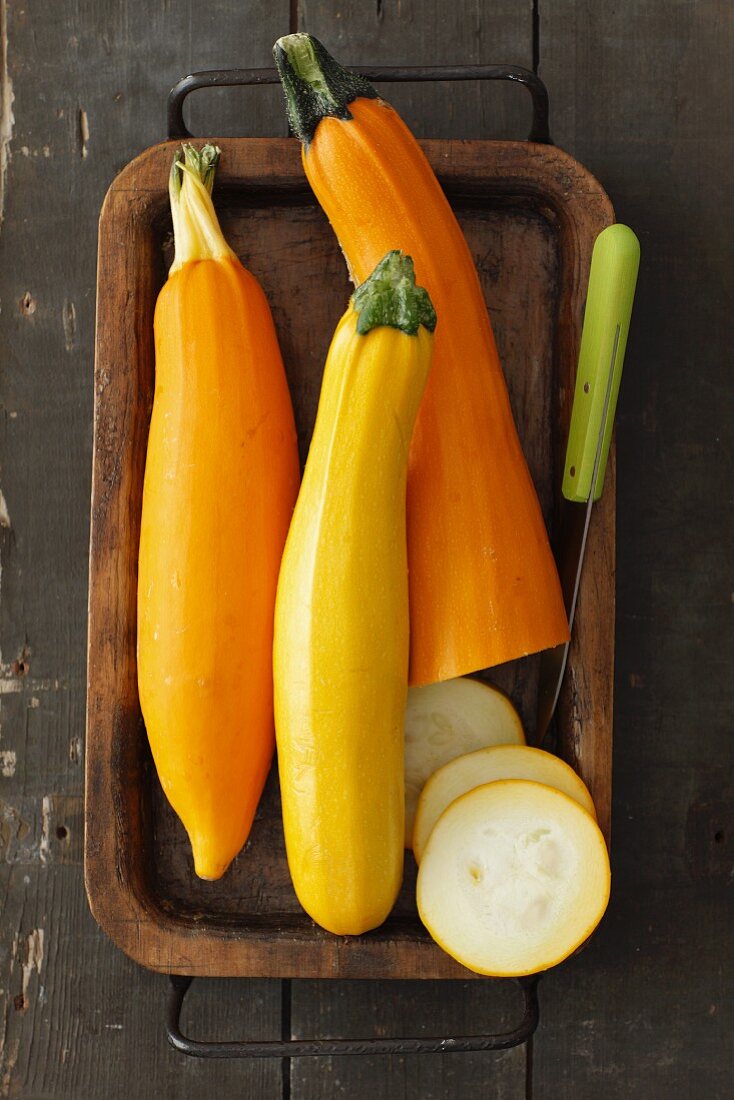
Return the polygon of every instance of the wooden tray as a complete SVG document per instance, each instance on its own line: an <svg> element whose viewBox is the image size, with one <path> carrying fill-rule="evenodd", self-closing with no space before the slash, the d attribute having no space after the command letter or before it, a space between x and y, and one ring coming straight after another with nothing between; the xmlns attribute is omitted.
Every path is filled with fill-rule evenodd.
<svg viewBox="0 0 734 1100"><path fill-rule="evenodd" d="M100 218L90 572L87 722L85 873L90 907L103 930L134 960L154 970L191 975L364 978L465 978L471 975L434 945L420 923L414 905L415 865L407 854L404 887L393 914L381 929L358 938L338 938L320 930L302 912L293 893L285 861L276 776L271 774L249 841L225 877L214 884L195 879L186 836L164 798L152 765L139 707L136 678L136 579L141 496L154 373L152 324L154 305L171 257L167 183L174 142L149 149L123 170L110 188ZM594 238L614 219L611 204L596 179L554 146L503 142L426 141L422 144L460 220L478 264L523 445L551 530L560 488L588 270ZM303 458L314 420L324 355L350 290L338 245L304 178L295 139L223 139L215 196L227 237L246 265L259 277L271 303L291 386ZM610 827L614 622L615 498L613 452L602 501L594 510L567 672L556 720L558 752L575 767L591 789L607 841ZM529 658L486 674L511 694L532 731L538 658Z"/></svg>

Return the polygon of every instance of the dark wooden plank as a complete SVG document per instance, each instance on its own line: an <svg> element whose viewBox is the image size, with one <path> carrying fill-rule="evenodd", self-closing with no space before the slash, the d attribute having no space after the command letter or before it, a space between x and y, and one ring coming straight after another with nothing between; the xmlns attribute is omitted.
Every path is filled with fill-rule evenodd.
<svg viewBox="0 0 734 1100"><path fill-rule="evenodd" d="M289 2L241 4L226 0L200 5L161 0L154 4L62 0L52 3L0 4L7 71L0 81L3 219L0 235L2 381L0 539L2 570L0 704L0 876L0 1094L40 1098L189 1097L239 1091L267 1099L281 1096L280 1064L196 1064L167 1049L162 1029L167 980L134 967L101 933L89 916L81 874L81 812L84 717L89 485L91 464L92 364L97 216L105 190L120 167L142 148L165 137L165 96L172 83L192 68L235 64L268 65L271 42L288 27ZM222 983L194 993L187 1023L200 1034L279 1036L282 993L278 982ZM283 114L276 89L237 98L203 97L191 106L194 126L284 134Z"/></svg>
<svg viewBox="0 0 734 1100"><path fill-rule="evenodd" d="M420 3L415 0L349 0L336 6L323 0L300 0L298 29L317 35L340 62L347 64L430 64L475 62L532 65L532 6L505 1L491 5ZM518 1049L502 1055L443 1056L436 1058L333 1060L320 1065L303 1060L292 1067L292 1095L299 1100L326 1095L444 1097L464 1096L480 1090L499 1096L525 1096L525 1051ZM295 984L291 1019L294 1034L351 1028L354 1035L382 1019L382 1005L390 1009L384 1024L395 1032L412 1033L422 1003L430 1018L474 1024L490 1019L498 1028L506 1021L494 987L474 994L481 1006L475 1018L466 1015L467 996L462 986L448 985L427 993L426 987L413 982L397 994L392 984L356 984L321 987ZM420 137L525 137L530 114L520 89L450 85L420 87L385 85L380 89Z"/></svg>
<svg viewBox="0 0 734 1100"><path fill-rule="evenodd" d="M504 0L486 4L465 1L448 4L435 0L348 0L336 5L327 0L300 0L298 7L298 29L315 35L343 65L366 65L514 64L532 68L532 6ZM431 138L502 138L510 140L526 138L530 128L531 115L529 95L520 87L502 83L470 83L434 84L380 84L381 93L404 116L417 136Z"/></svg>
<svg viewBox="0 0 734 1100"><path fill-rule="evenodd" d="M333 1037L398 1036L446 1036L490 1033L517 1025L522 1015L522 995L514 982L490 980L465 982L292 982L292 1036L308 1038L316 1033ZM471 1089L494 1100L520 1100L525 1097L525 1061L523 1047L503 1052L377 1057L346 1057L322 1059L293 1059L291 1066L291 1096L300 1100L314 1100L367 1097L378 1093L387 1100L450 1100L471 1095Z"/></svg>
<svg viewBox="0 0 734 1100"><path fill-rule="evenodd" d="M733 530L730 496L733 405L729 363L734 219L731 182L732 112L732 7L724 0L671 5L658 0L632 5L579 5L567 0L540 0L540 74L549 84L553 138L587 165L608 188L620 220L634 226L642 241L642 263L619 411L618 444L618 603L612 905L592 947L543 981L543 1025L535 1043L534 1096L724 1096L729 1094L734 1068L731 976L734 946L728 889L732 866L732 657L730 561Z"/></svg>
<svg viewBox="0 0 734 1100"><path fill-rule="evenodd" d="M211 1063L184 1058L170 1048L163 1037L163 1015L167 981L125 961L114 952L92 920L80 888L80 851L74 865L54 865L56 839L53 825L49 858L43 863L17 862L3 868L4 904L0 918L3 943L7 945L5 1003L0 1034L4 1046L0 1066L0 1095L77 1100L97 1100L98 1096L156 1098L200 1097L215 1088L227 1095L245 1087L251 1096L280 1098L279 1064L262 1061L243 1066L236 1063ZM198 1038L274 1038L280 1034L280 982L200 982L190 994L183 1021L185 1029Z"/></svg>

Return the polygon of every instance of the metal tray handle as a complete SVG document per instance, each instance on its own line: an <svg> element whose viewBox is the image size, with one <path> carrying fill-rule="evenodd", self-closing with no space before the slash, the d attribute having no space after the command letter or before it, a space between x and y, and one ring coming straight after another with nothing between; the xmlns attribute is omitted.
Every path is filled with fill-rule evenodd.
<svg viewBox="0 0 734 1100"><path fill-rule="evenodd" d="M190 1056L202 1058L272 1058L319 1056L426 1054L433 1053L455 1053L504 1050L524 1043L533 1035L539 1023L539 1007L537 989L539 975L516 979L524 998L524 1012L520 1023L509 1031L479 1036L440 1038L434 1037L410 1038L326 1039L258 1041L250 1040L221 1042L192 1040L181 1032L180 1019L184 998L194 979L187 976L170 976L171 987L169 994L166 1016L166 1034L171 1045L180 1052Z"/></svg>
<svg viewBox="0 0 734 1100"><path fill-rule="evenodd" d="M527 88L532 98L533 118L528 141L552 145L549 130L549 106L547 89L537 75L530 70L517 66L472 65L474 66L387 67L355 68L357 72L372 82L424 82L480 80L504 80L519 83ZM275 68L257 68L253 69L233 69L196 72L184 78L173 87L168 98L168 139L184 139L193 137L184 123L183 112L185 100L190 93L205 88L271 84L278 84L279 78Z"/></svg>

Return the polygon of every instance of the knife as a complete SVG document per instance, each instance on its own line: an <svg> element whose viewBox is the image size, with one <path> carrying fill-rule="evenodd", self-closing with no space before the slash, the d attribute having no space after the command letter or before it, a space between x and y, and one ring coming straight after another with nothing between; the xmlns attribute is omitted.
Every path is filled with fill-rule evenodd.
<svg viewBox="0 0 734 1100"><path fill-rule="evenodd" d="M570 633L572 629L589 527L594 503L601 497L609 452L639 264L640 248L638 239L629 227L615 223L598 236L593 249L562 487L563 497L556 556ZM558 701L571 640L543 652L540 664L535 745L542 744Z"/></svg>

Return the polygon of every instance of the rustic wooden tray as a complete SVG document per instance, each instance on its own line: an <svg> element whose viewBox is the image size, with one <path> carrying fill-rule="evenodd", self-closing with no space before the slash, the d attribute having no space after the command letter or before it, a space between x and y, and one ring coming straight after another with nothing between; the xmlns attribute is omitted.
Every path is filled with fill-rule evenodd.
<svg viewBox="0 0 734 1100"><path fill-rule="evenodd" d="M414 903L415 865L408 854L404 887L393 914L380 930L355 938L337 938L316 927L301 910L291 887L284 854L276 774L271 775L249 842L222 881L207 884L194 877L186 836L162 794L149 754L136 685L136 577L141 495L154 372L152 322L155 299L166 275L171 246L167 183L174 142L149 149L124 169L111 186L100 218L90 574L87 725L85 874L90 907L103 930L131 957L152 970L193 975L364 978L465 978L471 975L434 945L419 922ZM466 232L485 289L521 438L551 531L558 502L588 270L595 236L614 219L610 202L594 177L555 147L528 143L428 141L422 144ZM298 142L293 139L224 139L214 198L228 239L264 287L273 308L294 401L302 458L306 452L317 404L324 354L350 291L339 247L303 176ZM612 453L602 503L594 510L566 678L556 718L557 749L589 784L607 842L610 830L615 538L614 462ZM486 678L509 691L533 732L537 657L489 671Z"/></svg>

